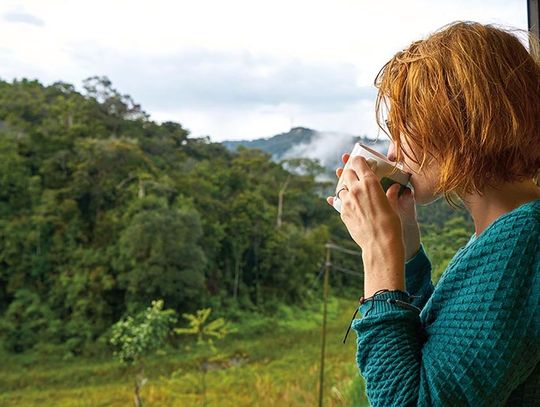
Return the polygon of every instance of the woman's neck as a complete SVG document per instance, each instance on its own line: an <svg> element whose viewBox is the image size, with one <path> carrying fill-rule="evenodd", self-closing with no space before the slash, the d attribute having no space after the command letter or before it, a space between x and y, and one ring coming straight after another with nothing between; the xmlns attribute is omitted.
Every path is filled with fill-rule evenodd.
<svg viewBox="0 0 540 407"><path fill-rule="evenodd" d="M509 183L503 184L497 188L488 188L481 194L472 194L460 196L471 216L474 222L476 236L478 236L494 221L499 217L524 204L533 200L540 198L540 188L532 180L515 183Z"/></svg>

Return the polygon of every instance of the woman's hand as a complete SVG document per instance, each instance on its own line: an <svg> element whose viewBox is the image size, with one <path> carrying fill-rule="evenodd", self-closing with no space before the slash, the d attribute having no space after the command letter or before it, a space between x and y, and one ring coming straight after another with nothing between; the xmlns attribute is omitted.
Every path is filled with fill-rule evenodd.
<svg viewBox="0 0 540 407"><path fill-rule="evenodd" d="M352 158L351 167L343 171L343 184L347 189L340 191L340 198L342 202L341 211L341 217L354 241L364 250L377 242L384 242L388 240L402 240L401 222L397 211L393 209L380 184L379 180L376 175L363 157L358 156ZM333 197L328 197L328 203L333 204Z"/></svg>
<svg viewBox="0 0 540 407"><path fill-rule="evenodd" d="M420 247L420 229L418 225L415 199L413 190L407 187L400 197L398 197L399 189L397 185L387 190L386 195L392 207L398 214L401 221L403 236L403 240L405 247L405 261L410 260L418 251ZM343 164L346 164L350 157L350 154L343 154L342 159ZM336 175L339 179L343 171L343 168L336 168ZM333 197L326 199L331 206L333 203Z"/></svg>
<svg viewBox="0 0 540 407"><path fill-rule="evenodd" d="M404 273L405 251L399 205L397 197L400 186L396 184L392 185L385 194L378 178L363 157L356 156L352 158L350 169L342 170L343 177L342 182L346 189L341 191L339 195L342 202L341 207L341 217L354 241L361 247L364 266L364 296L368 297L381 288L405 290L405 277ZM327 199L329 204L333 205L333 196ZM344 156L344 161L349 158Z"/></svg>

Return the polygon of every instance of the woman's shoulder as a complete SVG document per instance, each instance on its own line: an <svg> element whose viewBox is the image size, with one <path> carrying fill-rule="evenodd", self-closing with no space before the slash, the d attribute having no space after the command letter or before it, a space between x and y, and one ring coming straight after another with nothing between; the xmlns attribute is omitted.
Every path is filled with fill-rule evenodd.
<svg viewBox="0 0 540 407"><path fill-rule="evenodd" d="M540 198L537 199L527 202L508 212L501 216L492 223L493 229L498 229L502 228L507 225L512 226L515 224L520 224L527 220L533 225L540 225Z"/></svg>
<svg viewBox="0 0 540 407"><path fill-rule="evenodd" d="M466 245L459 250L449 264L449 268L474 270L475 275L484 271L491 271L495 268L519 267L525 265L530 268L540 270L540 198L526 203L501 216L490 225L477 237L473 236Z"/></svg>
<svg viewBox="0 0 540 407"><path fill-rule="evenodd" d="M456 253L438 282L434 292L434 302L439 303L443 301L462 301L461 296L472 295L480 301L485 301L489 303L494 291L498 292L498 296L514 296L518 298L525 294L522 289L531 295L530 287L534 285L536 296L540 295L540 288L536 282L540 280L540 199L535 202L530 202L500 217L487 228L476 238Z"/></svg>
<svg viewBox="0 0 540 407"><path fill-rule="evenodd" d="M470 250L477 250L482 247L496 245L504 247L525 242L539 244L540 230L540 198L528 202L502 215L494 221L477 237L472 241L468 248Z"/></svg>

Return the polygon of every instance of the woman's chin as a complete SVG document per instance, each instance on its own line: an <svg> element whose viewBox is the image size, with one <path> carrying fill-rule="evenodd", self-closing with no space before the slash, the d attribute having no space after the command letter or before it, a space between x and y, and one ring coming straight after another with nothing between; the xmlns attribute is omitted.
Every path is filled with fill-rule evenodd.
<svg viewBox="0 0 540 407"><path fill-rule="evenodd" d="M429 202L420 194L415 194L415 201L416 205L420 205L423 206L428 204Z"/></svg>
<svg viewBox="0 0 540 407"><path fill-rule="evenodd" d="M414 196L416 204L417 205L421 205L423 206L428 205L432 203L440 198L440 196L436 195L433 194L428 191L423 190L421 187L415 187L413 183L414 191Z"/></svg>
<svg viewBox="0 0 540 407"><path fill-rule="evenodd" d="M417 181L418 181L413 174L411 177L410 182L414 190L414 196L416 205L428 205L439 199L442 196L438 195L434 195L432 191L428 188L426 188L426 184L422 183L418 184Z"/></svg>
<svg viewBox="0 0 540 407"><path fill-rule="evenodd" d="M423 206L428 205L436 201L441 198L441 195L426 194L426 195L419 194L419 196L415 195L416 204L418 205L422 205Z"/></svg>

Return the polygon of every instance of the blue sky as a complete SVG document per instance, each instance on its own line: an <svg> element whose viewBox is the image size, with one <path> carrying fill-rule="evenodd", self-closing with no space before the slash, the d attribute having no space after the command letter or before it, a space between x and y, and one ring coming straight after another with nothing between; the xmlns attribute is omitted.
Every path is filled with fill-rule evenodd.
<svg viewBox="0 0 540 407"><path fill-rule="evenodd" d="M72 83L80 89L84 78L95 75L107 75L119 91L130 94L156 121L171 120L180 122L196 136L208 135L214 140L268 137L288 130L292 126L304 126L322 130L376 136L373 106L375 91L371 83L379 69L394 53L453 20L471 20L527 29L526 0L455 0L451 1L329 0L257 0L129 1L3 0L0 4L0 79L7 80L25 77L39 80L47 84L60 80Z"/></svg>

